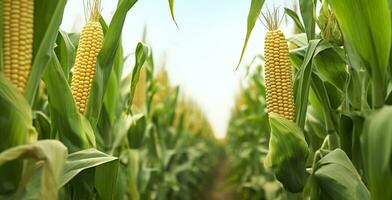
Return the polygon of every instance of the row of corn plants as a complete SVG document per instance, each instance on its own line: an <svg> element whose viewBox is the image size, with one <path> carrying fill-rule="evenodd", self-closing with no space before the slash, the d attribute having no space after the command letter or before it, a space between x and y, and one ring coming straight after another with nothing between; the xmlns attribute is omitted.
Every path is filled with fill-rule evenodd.
<svg viewBox="0 0 392 200"><path fill-rule="evenodd" d="M0 137L0 199L189 199L193 199L203 191L214 160L214 147L215 141L210 125L197 105L180 94L180 89L169 84L167 73L163 70L158 73L154 72L154 59L151 49L142 42L138 43L132 56L135 58L133 69L129 74L124 74L125 60L129 57L123 53L121 31L127 14L137 1L133 0L119 0L116 10L109 24L100 15L100 0L86 1L87 21L80 33L68 33L58 29L62 20L66 0L0 0ZM173 1L169 1L169 8L173 12Z"/></svg>
<svg viewBox="0 0 392 200"><path fill-rule="evenodd" d="M252 0L248 20L248 29L242 54L244 53L248 39L259 17L267 29L264 54L264 71L256 71L257 77L241 95L246 97L233 111L232 122L229 131L230 144L237 146L245 141L247 145L241 146L242 157L235 162L232 176L245 196L255 193L267 199L392 199L392 129L390 121L392 116L391 97L391 74L392 70L391 41L391 1L383 0L368 1L306 0L298 0L299 9L298 13L288 8L284 9L286 16L293 21L296 27L296 33L286 38L279 28L281 18L276 9L266 9L266 13L260 13L265 0ZM281 186L265 188L266 183L278 181ZM241 171L234 167L242 164L247 167L247 171ZM251 173L256 176L251 177L245 173Z"/></svg>

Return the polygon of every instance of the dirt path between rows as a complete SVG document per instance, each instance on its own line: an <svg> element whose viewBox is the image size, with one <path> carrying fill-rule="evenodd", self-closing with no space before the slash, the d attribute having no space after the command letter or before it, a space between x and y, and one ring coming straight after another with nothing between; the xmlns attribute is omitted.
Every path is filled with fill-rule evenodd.
<svg viewBox="0 0 392 200"><path fill-rule="evenodd" d="M215 169L215 175L212 181L211 188L208 199L206 200L237 200L236 195L234 191L234 188L228 184L227 185L227 181L229 177L229 168L225 160L223 158L218 164Z"/></svg>

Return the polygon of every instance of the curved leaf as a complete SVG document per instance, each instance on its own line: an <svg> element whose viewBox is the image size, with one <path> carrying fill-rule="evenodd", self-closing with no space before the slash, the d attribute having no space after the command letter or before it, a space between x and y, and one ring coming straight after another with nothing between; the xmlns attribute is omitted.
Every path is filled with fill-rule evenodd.
<svg viewBox="0 0 392 200"><path fill-rule="evenodd" d="M177 27L178 27L178 25L175 19L174 14L174 0L168 0L170 9L170 12L173 20Z"/></svg>
<svg viewBox="0 0 392 200"><path fill-rule="evenodd" d="M308 103L309 90L311 78L313 63L313 55L317 54L316 50L320 40L311 40L306 50L305 56L300 69L296 77L295 92L296 118L296 122L301 129L303 129L305 124L305 120L307 111Z"/></svg>
<svg viewBox="0 0 392 200"><path fill-rule="evenodd" d="M308 147L302 132L295 123L288 120L273 113L269 113L269 119L270 117L271 134L269 144L269 152L264 162L266 167L272 168L277 178L284 186L288 191L296 193L302 191L305 184L307 176L306 171L306 160L308 156Z"/></svg>
<svg viewBox="0 0 392 200"><path fill-rule="evenodd" d="M250 37L252 31L260 14L261 10L265 0L252 0L247 20L247 31L244 43L239 61L237 67L238 68L241 62L247 46L248 41Z"/></svg>
<svg viewBox="0 0 392 200"><path fill-rule="evenodd" d="M370 200L370 195L366 187L363 183L360 176L353 165L350 160L344 152L340 149L336 149L329 153L318 161L317 161L314 172L312 176L314 183L312 190L313 199L319 199L323 200L325 199L348 200L357 199L366 200L366 199Z"/></svg>
<svg viewBox="0 0 392 200"><path fill-rule="evenodd" d="M53 55L49 63L44 75L44 79L46 86L48 97L49 105L51 116L52 126L54 126L54 130L58 131L60 141L61 141L69 148L70 152L72 152L89 147L91 143L88 136L91 136L91 134L85 134L90 130L84 128L88 126L82 122L82 117L77 110L76 105L72 93L60 64L56 56L52 50Z"/></svg>
<svg viewBox="0 0 392 200"><path fill-rule="evenodd" d="M66 79L69 80L70 70L72 67L74 63L76 54L76 50L68 34L63 31L60 30L56 42L57 46L55 49L56 54L63 69Z"/></svg>
<svg viewBox="0 0 392 200"><path fill-rule="evenodd" d="M315 39L315 20L314 18L315 14L315 10L317 1L315 0L299 0L299 5L302 19L304 23L304 26L307 37L308 40L312 40Z"/></svg>
<svg viewBox="0 0 392 200"><path fill-rule="evenodd" d="M84 170L87 169L101 165L106 163L111 162L118 160L118 158L110 156L95 149L88 149L80 151L68 155L67 160L65 164L64 170L64 174L61 177L59 188L62 187L74 177Z"/></svg>
<svg viewBox="0 0 392 200"><path fill-rule="evenodd" d="M305 29L303 25L295 11L292 10L288 8L284 8L285 12L285 14L289 15L293 20L298 29L302 32L305 32Z"/></svg>
<svg viewBox="0 0 392 200"><path fill-rule="evenodd" d="M364 125L362 139L362 151L364 156L365 168L367 174L369 186L373 199L392 199L392 191L385 188L392 188L392 126L391 122L392 114L392 106L385 106L381 109L376 111L367 117Z"/></svg>
<svg viewBox="0 0 392 200"><path fill-rule="evenodd" d="M61 142L54 140L41 140L37 142L32 144L16 146L0 153L0 166L7 162L17 159L32 159L36 162L41 161L43 162L43 168L41 180L39 193L40 199L57 199L58 192L58 188L60 176L62 174L66 156L67 156L67 149Z"/></svg>
<svg viewBox="0 0 392 200"><path fill-rule="evenodd" d="M150 50L149 47L144 44L140 42L137 45L135 52L135 63L132 74L131 85L129 98L128 103L128 105L132 105L132 103L136 89L137 84L139 80L141 69L146 61L150 54Z"/></svg>
<svg viewBox="0 0 392 200"><path fill-rule="evenodd" d="M346 47L352 47L352 49L348 48L349 51L353 51L353 54L360 58L370 74L372 79L372 105L375 109L383 105L386 94L386 80L388 72L388 67L391 45L391 16L387 0L376 0L372 1L364 0L349 0L345 1L335 0L328 0L336 17L346 42L347 42Z"/></svg>
<svg viewBox="0 0 392 200"><path fill-rule="evenodd" d="M30 133L34 133L35 130L32 126L32 113L28 103L24 97L20 94L18 89L10 82L6 78L1 72L0 75L0 138L0 152L12 147L26 143ZM0 193L6 193L15 190L20 178L22 170L22 163L18 161L9 163L7 165L0 167Z"/></svg>

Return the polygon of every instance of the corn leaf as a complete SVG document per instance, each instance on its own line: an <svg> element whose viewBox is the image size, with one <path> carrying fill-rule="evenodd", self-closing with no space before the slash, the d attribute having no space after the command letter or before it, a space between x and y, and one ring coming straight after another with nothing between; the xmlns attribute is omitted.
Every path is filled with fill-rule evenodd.
<svg viewBox="0 0 392 200"><path fill-rule="evenodd" d="M241 63L243 56L245 52L246 47L252 31L260 14L262 7L265 1L266 0L252 0L251 3L250 9L248 14L247 23L247 31L244 43L240 57L237 67L238 68Z"/></svg>
<svg viewBox="0 0 392 200"><path fill-rule="evenodd" d="M315 73L312 73L312 75L311 86L316 96L320 103L322 108L322 112L324 120L324 125L326 129L327 133L334 136L333 138L337 138L338 125L338 121L337 116L332 108L330 101L330 95L327 90L324 83L323 82ZM333 144L331 148L333 149L339 147L339 143L333 143ZM333 97L331 98L335 98L337 97Z"/></svg>
<svg viewBox="0 0 392 200"><path fill-rule="evenodd" d="M63 31L60 30L56 42L57 46L55 49L56 54L63 69L65 77L70 82L69 77L72 66L73 67L75 60L76 53L76 49L69 37L68 34Z"/></svg>
<svg viewBox="0 0 392 200"><path fill-rule="evenodd" d="M269 151L267 156L264 161L265 166L268 168L272 168L276 177L284 186L289 191L295 193L302 191L305 184L307 176L306 171L306 160L308 156L308 148L303 133L296 124L288 120L273 113L269 113L269 117L270 121L271 133L269 144Z"/></svg>
<svg viewBox="0 0 392 200"><path fill-rule="evenodd" d="M38 195L40 199L57 199L58 193L58 187L61 174L62 174L66 156L67 156L67 149L61 142L54 140L42 140L32 144L24 145L17 146L6 150L0 153L0 165L18 159L31 159L35 161L34 163L28 163L34 166L39 162L43 162L42 167L42 174L40 180L40 188L34 188L34 193L28 193L23 199L27 197L31 197L33 195ZM30 173L26 172L24 177L25 181L28 181ZM22 197L18 197L17 199L22 199ZM29 170L29 167L25 168ZM18 196L23 194L17 194Z"/></svg>
<svg viewBox="0 0 392 200"><path fill-rule="evenodd" d="M306 115L308 104L309 87L310 87L311 76L313 64L313 55L316 54L316 48L321 40L311 40L306 51L300 70L296 76L295 89L294 93L295 93L296 116L296 122L301 129L304 129Z"/></svg>
<svg viewBox="0 0 392 200"><path fill-rule="evenodd" d="M35 131L32 125L32 114L31 109L24 97L20 94L18 89L10 82L6 78L1 72L0 75L0 125L1 129L0 134L2 139L0 141L0 152L12 147L26 143L31 134L34 136ZM15 161L0 167L0 194L3 193L11 192L16 189L18 183L22 172L22 162L18 161Z"/></svg>
<svg viewBox="0 0 392 200"><path fill-rule="evenodd" d="M54 126L54 130L57 130L59 135L59 139L68 147L70 152L72 152L89 147L91 144L91 140L88 136L92 135L86 133L91 130L86 123L86 121L82 122L82 115L79 114L71 91L63 71L57 58L52 50L53 55L49 62L44 75L44 79L47 91L52 124Z"/></svg>
<svg viewBox="0 0 392 200"><path fill-rule="evenodd" d="M64 167L64 172L60 180L59 188L62 187L76 176L81 172L84 170L98 166L109 162L113 162L118 160L118 158L110 156L95 149L85 149L87 150L78 151L68 155L67 160ZM116 177L111 177L114 178Z"/></svg>
<svg viewBox="0 0 392 200"><path fill-rule="evenodd" d="M305 32L305 29L303 25L295 11L292 10L288 8L284 8L285 12L285 14L286 14L292 18L294 22L297 27L301 32Z"/></svg>
<svg viewBox="0 0 392 200"><path fill-rule="evenodd" d="M175 19L174 12L174 0L168 0L170 9L170 12L172 19L178 28L178 25Z"/></svg>
<svg viewBox="0 0 392 200"><path fill-rule="evenodd" d="M98 196L97 194L97 199L110 200L114 199L114 196L116 184L118 177L119 160L118 159L111 162L109 162L99 165L95 167L95 186Z"/></svg>
<svg viewBox="0 0 392 200"><path fill-rule="evenodd" d="M121 96L120 90L120 86L122 77L122 73L125 59L123 55L123 48L120 39L120 45L117 50L115 57L115 61L113 65L113 70L112 70L109 78L107 87L104 98L104 105L109 116L110 123L113 124L118 115L120 114L122 110L124 105L125 105L124 100Z"/></svg>
<svg viewBox="0 0 392 200"><path fill-rule="evenodd" d="M333 0L328 0L336 17L346 42L345 47L351 47L347 50L353 51L353 54L360 58L371 76L372 90L372 108L378 108L383 105L386 94L386 83L388 71L388 67L391 45L391 14L388 8L388 2L384 0L377 0L373 1L361 0L360 1L354 0L345 1Z"/></svg>
<svg viewBox="0 0 392 200"><path fill-rule="evenodd" d="M50 120L43 112L39 111L34 111L33 114L33 124L38 134L38 138L39 140L44 139L55 139L51 133L51 125Z"/></svg>
<svg viewBox="0 0 392 200"><path fill-rule="evenodd" d="M314 184L312 186L312 199L321 199L319 200L334 199L346 200L357 199L364 199L362 200L370 199L370 194L366 187L362 181L360 176L353 165L350 160L344 152L340 149L336 149L328 154L317 161L316 166L314 166L314 171L312 175L312 180Z"/></svg>
<svg viewBox="0 0 392 200"><path fill-rule="evenodd" d="M35 10L34 11L34 31L33 56L33 61L28 82L27 84L26 97L30 105L33 105L35 97L39 84L45 68L49 60L53 50L58 32L59 27L61 23L65 5L67 1L65 0L56 0L51 1L41 0L35 0L34 3Z"/></svg>
<svg viewBox="0 0 392 200"><path fill-rule="evenodd" d="M131 84L129 97L128 101L128 105L131 107L134 96L136 90L137 84L139 80L141 69L145 63L150 54L150 50L149 47L144 44L140 42L137 45L135 52L135 63L132 74Z"/></svg>
<svg viewBox="0 0 392 200"><path fill-rule="evenodd" d="M323 51L317 54L318 55L314 57L314 63L318 72L319 75L325 80L334 85L334 86L342 91L344 91L348 76L345 62L338 54L332 46L331 47L331 48L326 49ZM333 66L335 67L330 67Z"/></svg>
<svg viewBox="0 0 392 200"><path fill-rule="evenodd" d="M314 17L316 16L315 13L316 6L317 2L316 0L300 0L299 3L300 10L302 19L304 23L305 30L307 37L308 40L312 40L315 39L315 21Z"/></svg>
<svg viewBox="0 0 392 200"><path fill-rule="evenodd" d="M147 124L146 117L142 115L138 118L135 119L128 130L128 141L129 147L133 149L137 149L141 148L143 143L146 131Z"/></svg>
<svg viewBox="0 0 392 200"><path fill-rule="evenodd" d="M363 130L362 143L362 151L364 156L365 168L371 193L373 199L392 199L392 191L385 188L392 188L392 126L390 122L392 115L392 106L385 106L379 110L375 111L370 115L367 116Z"/></svg>

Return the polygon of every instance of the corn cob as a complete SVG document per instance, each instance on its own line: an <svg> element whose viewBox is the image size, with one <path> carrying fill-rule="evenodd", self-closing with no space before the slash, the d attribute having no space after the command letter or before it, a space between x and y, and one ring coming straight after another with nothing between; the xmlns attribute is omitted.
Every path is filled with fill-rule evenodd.
<svg viewBox="0 0 392 200"><path fill-rule="evenodd" d="M289 120L293 121L295 116L295 107L293 91L293 73L290 61L287 41L285 39L283 32L278 29L278 22L277 17L270 14L269 16L265 17L268 25L267 26L269 30L266 35L265 42L265 59L266 63L265 70L265 78L267 98L267 106L268 112L277 114Z"/></svg>
<svg viewBox="0 0 392 200"><path fill-rule="evenodd" d="M77 51L73 75L71 81L71 88L78 110L82 114L84 114L89 98L92 83L95 73L96 60L99 52L101 50L103 41L103 31L101 26L98 21L99 17L97 1L96 1L90 18L83 28L80 36L79 45Z"/></svg>
<svg viewBox="0 0 392 200"><path fill-rule="evenodd" d="M34 20L33 22L34 12L34 0L4 0L3 5L3 15L4 19L3 24L4 28L3 33L4 34L3 38L4 44L3 43L4 53L4 75L18 88L21 93L25 92L27 82L31 66L32 59L33 37L33 28Z"/></svg>

